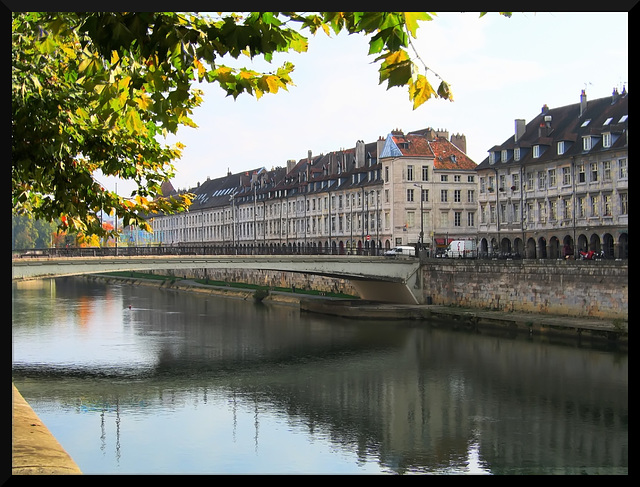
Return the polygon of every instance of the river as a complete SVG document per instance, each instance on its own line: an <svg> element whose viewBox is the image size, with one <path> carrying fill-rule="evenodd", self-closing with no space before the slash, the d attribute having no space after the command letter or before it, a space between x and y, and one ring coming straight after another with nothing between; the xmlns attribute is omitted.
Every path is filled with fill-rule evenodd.
<svg viewBox="0 0 640 487"><path fill-rule="evenodd" d="M125 284L116 286L74 277L12 283L12 379L20 392L85 474L628 474L628 353L582 346L578 342L556 343L537 338L494 336L433 326L425 321L359 321L301 313L297 307Z"/></svg>

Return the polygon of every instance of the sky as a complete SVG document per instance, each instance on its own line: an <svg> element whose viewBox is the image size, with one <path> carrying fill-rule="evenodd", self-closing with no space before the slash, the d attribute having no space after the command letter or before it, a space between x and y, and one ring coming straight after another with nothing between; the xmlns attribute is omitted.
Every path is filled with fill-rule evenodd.
<svg viewBox="0 0 640 487"><path fill-rule="evenodd" d="M552 108L578 103L583 88L589 100L609 96L615 88L628 90L628 12L556 12L514 13L510 19L493 12L480 18L478 13L437 13L433 21L421 22L413 42L420 57L430 69L427 76L436 89L440 81L433 72L450 84L454 101L431 99L414 111L406 87L388 87L379 84L378 66L368 54L368 38L361 35L309 35L308 53L276 54L271 64L246 58L242 65L257 70L274 70L288 60L296 66L292 76L295 87L259 98L244 94L234 100L214 85L199 84L204 91L204 102L192 114L198 129L185 127L166 141L171 144L178 140L186 145L181 159L175 161L176 175L171 182L176 189L188 189L204 181L247 170L285 166L288 159L299 161L311 151L313 155L355 147L356 141L373 142L397 128L408 132L430 127L466 136L467 154L477 165L485 159L490 148L503 142L514 133L515 119L532 120L545 104ZM130 182L118 181L118 193L126 196L133 187ZM115 179L100 178L112 190Z"/></svg>

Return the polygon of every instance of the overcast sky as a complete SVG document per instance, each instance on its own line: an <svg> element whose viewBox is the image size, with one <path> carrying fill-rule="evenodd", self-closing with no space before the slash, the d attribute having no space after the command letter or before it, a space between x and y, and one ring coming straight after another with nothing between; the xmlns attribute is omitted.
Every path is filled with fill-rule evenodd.
<svg viewBox="0 0 640 487"><path fill-rule="evenodd" d="M176 137L187 146L181 159L175 162L177 173L172 182L175 188L187 189L205 180L260 167L285 166L288 159L301 160L310 149L314 155L355 146L357 140L372 142L398 128L406 132L432 127L466 135L468 155L478 164L487 156L488 149L513 135L515 118L523 118L528 122L538 114L545 103L551 108L578 103L581 91L586 90L588 99L610 96L614 88L628 89L628 16L627 12L539 13L514 13L510 19L493 12L479 19L478 13L441 13L432 21L420 23L414 43L420 56L429 67L450 84L455 101L430 100L414 111L405 87L387 88L378 84L378 66L368 54L367 38L356 35L326 36L320 33L309 39L308 53L277 55L272 63L244 61L244 65L256 69L274 70L288 59L297 66L292 75L295 86L274 95L264 95L260 100L241 94L235 101L213 85L199 85L205 91L204 102L193 114L199 129L182 128ZM117 191L126 196L131 185L121 181ZM430 72L427 76L436 89L440 81ZM101 179L112 189L114 180Z"/></svg>

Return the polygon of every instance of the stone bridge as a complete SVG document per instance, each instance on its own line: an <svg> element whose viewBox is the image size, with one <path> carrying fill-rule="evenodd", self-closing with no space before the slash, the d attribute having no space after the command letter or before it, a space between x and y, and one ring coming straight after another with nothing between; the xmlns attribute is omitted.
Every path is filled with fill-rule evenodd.
<svg viewBox="0 0 640 487"><path fill-rule="evenodd" d="M181 269L250 269L314 274L350 280L362 299L383 302L406 304L424 304L419 260L414 258L389 258L374 256L330 255L242 255L236 256L222 255L208 256L188 255L168 255L161 256L46 257L26 258L16 258L12 260L12 280L19 280L49 278L63 276L122 271L139 271Z"/></svg>

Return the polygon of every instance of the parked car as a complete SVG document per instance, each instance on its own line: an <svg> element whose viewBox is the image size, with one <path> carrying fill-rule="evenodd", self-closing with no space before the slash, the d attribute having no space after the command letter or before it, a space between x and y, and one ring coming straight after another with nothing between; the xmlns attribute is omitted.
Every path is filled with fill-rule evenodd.
<svg viewBox="0 0 640 487"><path fill-rule="evenodd" d="M394 256L416 256L415 248L411 246L399 246L385 251L384 255L389 257Z"/></svg>

